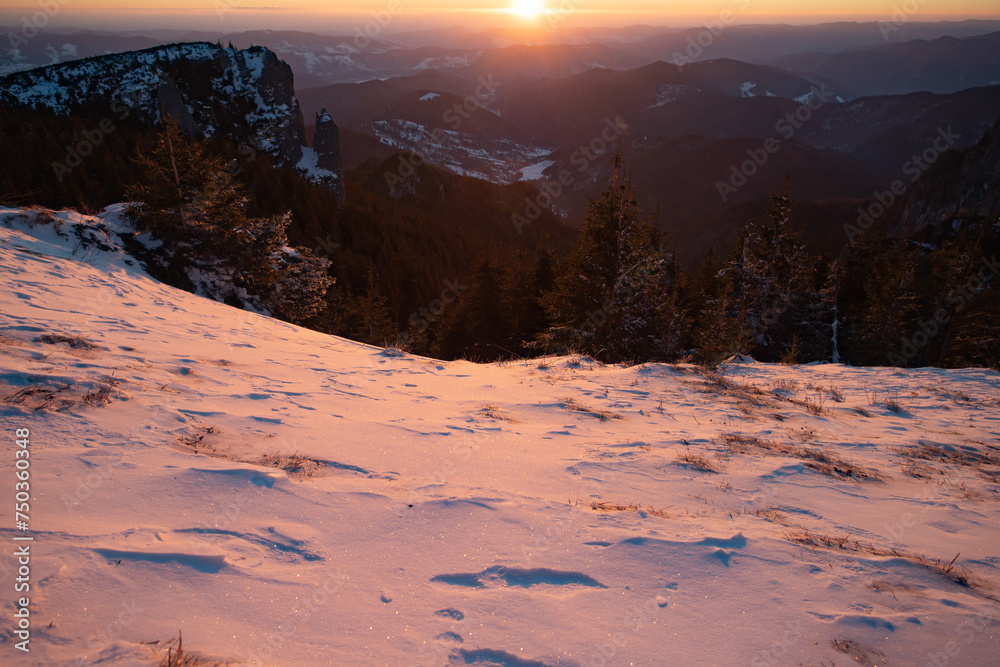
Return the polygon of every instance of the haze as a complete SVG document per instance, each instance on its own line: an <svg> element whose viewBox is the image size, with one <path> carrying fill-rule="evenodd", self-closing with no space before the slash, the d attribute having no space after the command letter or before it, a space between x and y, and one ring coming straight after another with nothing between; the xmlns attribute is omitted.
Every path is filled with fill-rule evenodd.
<svg viewBox="0 0 1000 667"><path fill-rule="evenodd" d="M911 0L907 2L869 2L861 0L806 4L784 0L714 0L706 2L690 0L631 0L625 3L611 0L495 0L480 2L464 0L371 0L269 0L264 6L249 0L179 0L148 3L108 0L49 1L60 8L48 27L77 27L115 29L173 28L229 31L260 28L347 32L371 17L372 12L387 12L390 6L396 10L386 32L460 24L473 28L528 26L558 15L558 27L583 26L612 26L642 23L683 27L705 23L730 10L736 23L814 23L843 20L888 21L903 8L904 19L914 21L982 19L1000 17L996 3L991 0L974 0L946 3L935 0ZM40 3L18 3L0 8L0 24L15 25L39 11ZM532 4L542 4L541 11L531 11Z"/></svg>

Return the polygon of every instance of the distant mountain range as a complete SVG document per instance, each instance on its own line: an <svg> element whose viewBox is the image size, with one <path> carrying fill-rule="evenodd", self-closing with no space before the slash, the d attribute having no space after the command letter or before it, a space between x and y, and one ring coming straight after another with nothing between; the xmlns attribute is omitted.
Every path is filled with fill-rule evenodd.
<svg viewBox="0 0 1000 667"><path fill-rule="evenodd" d="M474 31L458 27L417 32L374 35L329 35L295 31L199 32L165 31L112 32L88 30L47 30L0 52L0 74L94 56L142 49L169 43L210 41L242 48L265 45L292 67L299 89L339 83L349 83L472 66L505 79L563 76L593 68L628 69L660 61L675 62L678 54L692 61L727 59L771 65L840 82L855 95L911 93L916 91L949 92L996 81L995 45L982 36L1000 31L1000 21L831 23L812 26L768 25L726 25L720 19L708 28L676 29L641 26L601 29L542 29L531 32L506 30ZM925 75L894 77L893 66L925 62ZM19 27L0 27L1 34L19 34ZM841 54L830 60L823 54Z"/></svg>
<svg viewBox="0 0 1000 667"><path fill-rule="evenodd" d="M195 33L189 36L220 40L219 53L245 53L234 49L267 46L294 72L295 88L288 82L289 104L309 122L324 107L339 127L344 167L372 169L399 152L406 161L503 184L527 180L537 186L563 181L550 206L566 223L579 224L589 198L599 195L610 172L608 153L622 150L646 211L654 212L687 259L695 259L709 247L722 252L751 212L788 181L792 196L815 217L809 233L816 242L837 243L837 217L900 177L945 134L949 149L970 150L997 121L1000 110L1000 22L976 21L950 24L903 24L886 36L875 24L827 24L819 26L730 26L702 40L699 52L684 48L700 31L637 27L583 31L540 32L528 37L504 31L475 32L459 29L360 38L295 32ZM61 61L103 50L150 45L165 34L45 33L0 59L0 67L20 69L47 59ZM71 91L68 64L16 74L0 82L0 98L9 102L23 82L47 77ZM303 127L300 135L286 141L289 160L297 162L313 128L290 120L286 127ZM258 138L277 134L266 127L240 131ZM386 196L402 195L387 184Z"/></svg>

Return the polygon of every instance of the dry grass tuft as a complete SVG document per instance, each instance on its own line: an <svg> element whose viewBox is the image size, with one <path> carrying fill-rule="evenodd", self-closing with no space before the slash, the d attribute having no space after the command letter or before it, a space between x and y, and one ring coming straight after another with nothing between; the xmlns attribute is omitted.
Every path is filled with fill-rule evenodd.
<svg viewBox="0 0 1000 667"><path fill-rule="evenodd" d="M875 470L857 465L822 450L809 448L731 433L723 436L725 442L732 451L743 454L750 454L761 452L767 455L784 456L802 459L806 467L836 478L863 481L880 481L884 478Z"/></svg>
<svg viewBox="0 0 1000 667"><path fill-rule="evenodd" d="M160 661L158 667L221 667L222 663L215 662L211 662L197 655L184 650L183 645L182 635L179 631L178 639L176 641L176 647L173 646L174 640L167 644L167 652Z"/></svg>
<svg viewBox="0 0 1000 667"><path fill-rule="evenodd" d="M666 519L670 518L664 509L648 508L644 509L638 504L631 504L627 505L600 501L593 501L590 506L592 510L596 511L615 512L630 512L643 513L660 518Z"/></svg>
<svg viewBox="0 0 1000 667"><path fill-rule="evenodd" d="M485 417L500 421L505 421L513 423L517 423L518 420L515 419L496 405L487 405L483 407L482 411Z"/></svg>
<svg viewBox="0 0 1000 667"><path fill-rule="evenodd" d="M788 402L795 404L805 408L812 413L816 415L822 415L824 411L825 397L820 392L814 397L807 397L803 399L788 398Z"/></svg>
<svg viewBox="0 0 1000 667"><path fill-rule="evenodd" d="M69 384L59 383L54 387L32 386L25 387L14 393L3 397L2 402L11 405L15 405L35 411L49 410L64 411L78 406L93 407L100 407L109 404L112 399L112 392L122 381L109 378L95 389L85 394L75 391Z"/></svg>
<svg viewBox="0 0 1000 667"><path fill-rule="evenodd" d="M870 648L866 649L861 647L853 641L842 638L831 640L831 645L833 649L850 657L853 661L864 667L873 667L877 665L886 665L886 656L879 651Z"/></svg>
<svg viewBox="0 0 1000 667"><path fill-rule="evenodd" d="M900 468L905 475L918 479L931 479L933 475L941 473L938 470L930 466L914 462L903 463Z"/></svg>
<svg viewBox="0 0 1000 667"><path fill-rule="evenodd" d="M934 461L969 467L976 467L984 465L1000 466L1000 456L983 452L971 446L960 447L956 446L943 447L927 443L921 442L917 447L895 448L895 452L900 456L911 459Z"/></svg>
<svg viewBox="0 0 1000 667"><path fill-rule="evenodd" d="M767 508L768 509L757 509L749 513L773 523L777 523L783 525L787 525L787 521L784 515L775 510Z"/></svg>
<svg viewBox="0 0 1000 667"><path fill-rule="evenodd" d="M63 388L52 389L40 387L25 387L17 392L8 396L4 397L4 403L11 405L20 405L31 408L37 411L51 407L56 399L56 395L63 391Z"/></svg>
<svg viewBox="0 0 1000 667"><path fill-rule="evenodd" d="M790 392L795 392L798 387L798 382L790 379L779 379L771 383L771 388L777 390L782 390Z"/></svg>
<svg viewBox="0 0 1000 667"><path fill-rule="evenodd" d="M883 405L892 412L900 416L910 416L910 413L901 405L897 399L893 398L883 400Z"/></svg>
<svg viewBox="0 0 1000 667"><path fill-rule="evenodd" d="M757 386L748 382L736 383L728 379L715 369L705 366L694 366L695 372L704 378L702 386L703 391L717 395L733 397L739 400L748 402L755 406L762 406L766 404L764 398L766 394Z"/></svg>
<svg viewBox="0 0 1000 667"><path fill-rule="evenodd" d="M974 579L971 572L960 566L956 568L955 564L960 554L956 554L947 565L942 561L894 548L883 548L870 543L864 543L858 540L852 540L850 535L840 537L816 534L807 530L802 532L787 533L783 536L792 543L811 548L854 553L865 553L879 557L904 559L922 565L933 572L955 583L967 588L984 588L984 584Z"/></svg>
<svg viewBox="0 0 1000 667"><path fill-rule="evenodd" d="M270 467L283 470L291 477L298 479L313 477L325 467L322 463L295 453L290 456L275 454L268 454L262 455L257 459L249 462L266 467Z"/></svg>
<svg viewBox="0 0 1000 667"><path fill-rule="evenodd" d="M37 341L45 344L54 345L62 343L68 344L73 349L91 350L96 349L98 347L80 336L71 337L61 335L47 334L34 339Z"/></svg>
<svg viewBox="0 0 1000 667"><path fill-rule="evenodd" d="M718 473L719 469L711 462L703 456L688 452L684 452L678 456L677 461L697 470L705 472Z"/></svg>
<svg viewBox="0 0 1000 667"><path fill-rule="evenodd" d="M598 418L602 421L606 421L610 419L623 419L622 415L606 410L595 410L588 407L571 398L562 398L563 407L569 410L591 415Z"/></svg>
<svg viewBox="0 0 1000 667"><path fill-rule="evenodd" d="M194 452L215 458L284 470L289 477L300 481L307 478L317 476L325 470L326 465L321 461L302 456L296 453L292 455L270 454L265 454L250 458L241 457L229 452L220 450L213 444L206 441L206 436L217 434L217 428L213 426L209 427L201 426L201 433L178 439L181 446Z"/></svg>

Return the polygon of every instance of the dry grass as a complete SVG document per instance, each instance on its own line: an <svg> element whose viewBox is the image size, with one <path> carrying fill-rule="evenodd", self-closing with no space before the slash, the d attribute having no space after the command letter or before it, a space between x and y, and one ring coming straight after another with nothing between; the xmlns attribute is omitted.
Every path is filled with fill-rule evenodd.
<svg viewBox="0 0 1000 667"><path fill-rule="evenodd" d="M606 421L610 419L622 419L622 415L606 410L595 410L584 405L572 398L563 398L559 400L563 403L563 407L569 410L585 414L588 414L598 418L602 421Z"/></svg>
<svg viewBox="0 0 1000 667"><path fill-rule="evenodd" d="M779 379L771 383L772 389L781 390L792 392L796 391L798 387L798 382L790 379Z"/></svg>
<svg viewBox="0 0 1000 667"><path fill-rule="evenodd" d="M914 462L901 464L901 471L906 475L918 479L931 479L933 475L939 474L940 471L930 466Z"/></svg>
<svg viewBox="0 0 1000 667"><path fill-rule="evenodd" d="M856 643L850 640L842 638L838 638L831 641L831 645L833 649L850 657L853 661L864 667L872 667L886 664L886 657L882 652L869 648L863 648Z"/></svg>
<svg viewBox="0 0 1000 667"><path fill-rule="evenodd" d="M896 398L888 398L883 401L883 405L892 412L900 416L909 416L910 414L899 402Z"/></svg>
<svg viewBox="0 0 1000 667"><path fill-rule="evenodd" d="M513 423L517 423L518 420L515 419L496 405L487 405L483 407L482 412L485 417L499 421L504 421Z"/></svg>
<svg viewBox="0 0 1000 667"><path fill-rule="evenodd" d="M109 378L95 389L83 394L78 391L74 391L70 385L61 383L55 386L44 387L36 385L25 387L12 394L3 397L2 402L11 405L15 405L35 411L49 410L60 411L68 410L76 406L93 407L100 407L109 404L112 399L112 392L122 381Z"/></svg>
<svg viewBox="0 0 1000 667"><path fill-rule="evenodd" d="M803 399L788 398L789 402L805 408L810 412L818 416L823 414L824 410L825 398L820 392L814 397L807 397Z"/></svg>
<svg viewBox="0 0 1000 667"><path fill-rule="evenodd" d="M846 397L843 391L838 388L831 386L829 390L830 395L836 403L842 403L846 402Z"/></svg>
<svg viewBox="0 0 1000 667"><path fill-rule="evenodd" d="M850 535L837 537L838 536L821 535L807 531L785 534L784 536L789 542L810 548L853 553L864 553L879 557L904 559L922 565L931 571L957 584L967 588L982 588L986 585L973 577L972 573L962 566L956 566L959 553L946 564L942 561L894 548L882 548L870 543L865 543L858 540L852 540Z"/></svg>
<svg viewBox="0 0 1000 667"><path fill-rule="evenodd" d="M762 453L766 455L785 456L802 459L806 467L836 478L863 481L880 481L884 478L875 470L858 465L819 449L813 449L754 437L731 433L723 436L725 443L733 452L744 454Z"/></svg>
<svg viewBox="0 0 1000 667"><path fill-rule="evenodd" d="M58 388L54 389L39 387L29 387L24 388L13 394L7 396L3 398L5 404L23 406L37 411L53 407L56 400L56 396L65 388Z"/></svg>
<svg viewBox="0 0 1000 667"><path fill-rule="evenodd" d="M263 454L255 460L245 461L266 467L276 468L284 471L291 477L298 479L313 477L325 467L321 462L295 454L289 456L274 454Z"/></svg>
<svg viewBox="0 0 1000 667"><path fill-rule="evenodd" d="M63 343L67 344L70 348L75 349L92 350L98 347L82 337L78 336L73 337L60 335L48 334L35 338L36 342L52 345Z"/></svg>
<svg viewBox="0 0 1000 667"><path fill-rule="evenodd" d="M789 525L788 521L784 515L776 510L769 508L765 508L744 512L746 514L751 514L772 523L783 525Z"/></svg>
<svg viewBox="0 0 1000 667"><path fill-rule="evenodd" d="M684 452L677 457L678 462L697 470L705 472L718 473L719 469L711 462L703 456L689 452Z"/></svg>
<svg viewBox="0 0 1000 667"><path fill-rule="evenodd" d="M630 512L643 513L665 519L670 518L664 509L648 508L644 509L638 504L620 504L601 501L593 501L590 506L592 510L596 511L615 512Z"/></svg>
<svg viewBox="0 0 1000 667"><path fill-rule="evenodd" d="M166 646L167 652L159 662L158 667L221 667L222 663L209 661L201 657L196 654L185 651L183 647L182 635L180 631L177 640L171 640ZM176 641L176 647L172 644Z"/></svg>
<svg viewBox="0 0 1000 667"><path fill-rule="evenodd" d="M764 398L766 394L757 386L748 382L736 383L728 379L716 370L706 366L694 366L695 372L703 377L702 389L708 393L735 398L739 400L748 402L755 406L762 406L766 404Z"/></svg>
<svg viewBox="0 0 1000 667"><path fill-rule="evenodd" d="M220 450L213 444L206 441L206 436L216 434L216 427L207 427L201 426L198 434L179 439L179 445L196 453L215 458L283 470L289 477L300 481L307 478L318 476L325 470L326 466L323 462L296 453L291 455L273 454L264 454L249 458L238 456L230 452Z"/></svg>
<svg viewBox="0 0 1000 667"><path fill-rule="evenodd" d="M1000 456L984 452L971 447L960 447L948 448L921 442L917 447L901 448L893 449L898 455L909 459L935 461L956 465L970 467L978 467L983 465L1000 466Z"/></svg>

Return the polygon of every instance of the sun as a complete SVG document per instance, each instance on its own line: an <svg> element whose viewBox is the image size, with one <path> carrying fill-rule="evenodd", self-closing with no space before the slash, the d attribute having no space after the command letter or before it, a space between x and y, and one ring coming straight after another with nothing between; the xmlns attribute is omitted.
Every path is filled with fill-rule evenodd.
<svg viewBox="0 0 1000 667"><path fill-rule="evenodd" d="M542 15L545 11L544 0L512 0L511 12L521 17L529 19L535 19Z"/></svg>

